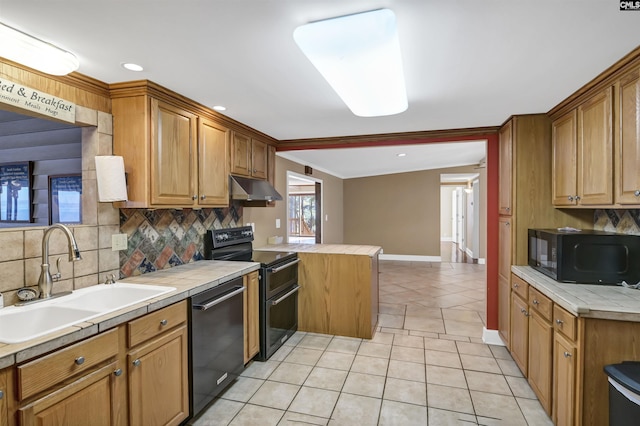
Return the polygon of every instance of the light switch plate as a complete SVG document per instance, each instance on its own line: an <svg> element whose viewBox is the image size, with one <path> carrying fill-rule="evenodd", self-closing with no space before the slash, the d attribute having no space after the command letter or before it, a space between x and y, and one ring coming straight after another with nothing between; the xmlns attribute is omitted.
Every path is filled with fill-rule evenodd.
<svg viewBox="0 0 640 426"><path fill-rule="evenodd" d="M276 228L280 228L281 224L280 223L280 219L278 218L276 218L275 222L275 226Z"/></svg>
<svg viewBox="0 0 640 426"><path fill-rule="evenodd" d="M126 250L127 248L128 243L127 234L113 234L112 237L112 251L115 251Z"/></svg>

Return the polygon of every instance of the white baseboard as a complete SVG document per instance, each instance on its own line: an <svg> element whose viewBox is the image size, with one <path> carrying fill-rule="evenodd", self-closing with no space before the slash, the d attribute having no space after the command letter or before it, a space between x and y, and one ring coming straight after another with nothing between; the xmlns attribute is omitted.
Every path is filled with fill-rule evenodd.
<svg viewBox="0 0 640 426"><path fill-rule="evenodd" d="M431 262L442 262L441 256L432 256L410 255L402 255L384 254L380 254L379 257L380 260L387 260L408 261Z"/></svg>
<svg viewBox="0 0 640 426"><path fill-rule="evenodd" d="M492 330L488 329L485 327L483 327L483 332L482 339L485 344L495 345L502 346L506 346L500 337L499 334L498 330Z"/></svg>
<svg viewBox="0 0 640 426"><path fill-rule="evenodd" d="M486 259L484 258L479 258L478 260L478 264L486 264Z"/></svg>

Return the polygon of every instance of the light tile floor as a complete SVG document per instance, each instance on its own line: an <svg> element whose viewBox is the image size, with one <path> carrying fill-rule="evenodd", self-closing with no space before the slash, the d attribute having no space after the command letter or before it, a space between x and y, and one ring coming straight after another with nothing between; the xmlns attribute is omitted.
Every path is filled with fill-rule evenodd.
<svg viewBox="0 0 640 426"><path fill-rule="evenodd" d="M198 418L190 423L196 426L213 425L346 425L506 425L552 425L551 421L543 410L527 382L504 347L484 344L481 339L485 316L485 266L476 264L380 261L380 307L379 328L372 340L298 332L267 362L251 362L241 376Z"/></svg>

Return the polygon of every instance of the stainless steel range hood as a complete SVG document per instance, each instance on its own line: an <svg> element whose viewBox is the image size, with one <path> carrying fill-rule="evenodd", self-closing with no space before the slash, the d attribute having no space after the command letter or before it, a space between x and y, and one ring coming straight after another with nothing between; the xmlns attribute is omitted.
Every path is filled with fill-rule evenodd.
<svg viewBox="0 0 640 426"><path fill-rule="evenodd" d="M258 201L273 201L282 200L282 197L268 181L236 176L230 176L230 182L231 198L235 200Z"/></svg>

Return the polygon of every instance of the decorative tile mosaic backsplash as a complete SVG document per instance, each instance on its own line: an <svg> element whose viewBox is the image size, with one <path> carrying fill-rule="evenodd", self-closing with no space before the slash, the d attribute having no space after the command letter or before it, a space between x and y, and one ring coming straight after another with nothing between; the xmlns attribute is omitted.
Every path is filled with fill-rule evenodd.
<svg viewBox="0 0 640 426"><path fill-rule="evenodd" d="M605 209L597 209L594 214L594 229L598 230L628 234L640 235L640 210L636 209L623 210Z"/></svg>
<svg viewBox="0 0 640 426"><path fill-rule="evenodd" d="M120 277L122 278L168 268L203 259L203 236L208 229L218 229L242 226L242 205L234 203L228 208L204 209L160 210L120 209L120 231L128 235L128 249L120 252Z"/></svg>

